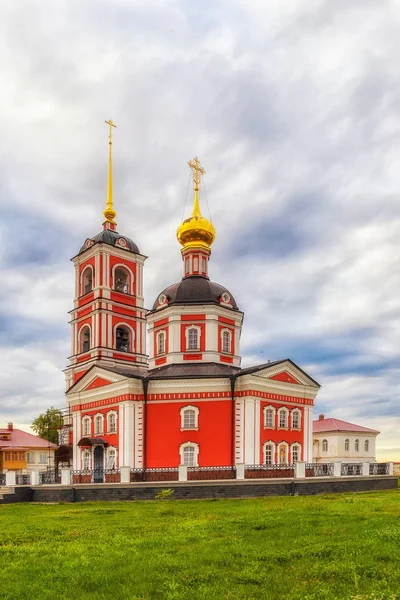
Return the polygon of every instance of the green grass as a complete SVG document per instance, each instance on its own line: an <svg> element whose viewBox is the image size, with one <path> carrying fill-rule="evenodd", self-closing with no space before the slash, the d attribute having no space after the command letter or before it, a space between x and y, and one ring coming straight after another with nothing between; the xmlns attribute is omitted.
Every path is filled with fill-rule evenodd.
<svg viewBox="0 0 400 600"><path fill-rule="evenodd" d="M390 600L400 598L400 490L384 492L285 498L281 497L249 500L174 501L40 505L25 504L0 506L0 599L5 600L256 600L264 599L317 600L325 599Z"/></svg>

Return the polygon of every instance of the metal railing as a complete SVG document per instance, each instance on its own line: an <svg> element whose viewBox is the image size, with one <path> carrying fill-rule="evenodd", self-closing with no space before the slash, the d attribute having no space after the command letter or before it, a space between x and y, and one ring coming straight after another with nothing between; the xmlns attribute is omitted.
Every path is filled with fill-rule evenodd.
<svg viewBox="0 0 400 600"><path fill-rule="evenodd" d="M0 473L0 486L5 486L6 484L6 474L4 473Z"/></svg>
<svg viewBox="0 0 400 600"><path fill-rule="evenodd" d="M370 463L369 468L369 475L389 475L389 464L387 463Z"/></svg>
<svg viewBox="0 0 400 600"><path fill-rule="evenodd" d="M245 479L272 478L294 478L294 470L295 466L294 463L276 463L278 464L268 465L265 464L261 465L245 465Z"/></svg>
<svg viewBox="0 0 400 600"><path fill-rule="evenodd" d="M315 477L334 476L334 467L333 463L306 463L305 468L305 477Z"/></svg>
<svg viewBox="0 0 400 600"><path fill-rule="evenodd" d="M16 484L19 485L30 485L31 478L29 473L25 474L16 473Z"/></svg>
<svg viewBox="0 0 400 600"><path fill-rule="evenodd" d="M342 463L341 466L341 476L357 476L362 475L362 463Z"/></svg>
<svg viewBox="0 0 400 600"><path fill-rule="evenodd" d="M71 470L71 483L75 484L96 483L120 483L121 479L120 469L111 469L95 468L97 469L75 470Z"/></svg>
<svg viewBox="0 0 400 600"><path fill-rule="evenodd" d="M193 480L211 480L236 479L236 467L228 466L214 466L210 467L187 467L187 477L188 481Z"/></svg>
<svg viewBox="0 0 400 600"><path fill-rule="evenodd" d="M164 468L158 468L138 469L130 468L130 481L133 482L166 481L178 481L179 477L179 469L176 467L166 467Z"/></svg>
<svg viewBox="0 0 400 600"><path fill-rule="evenodd" d="M59 471L53 470L47 470L49 471L39 472L39 484L61 484L61 474Z"/></svg>

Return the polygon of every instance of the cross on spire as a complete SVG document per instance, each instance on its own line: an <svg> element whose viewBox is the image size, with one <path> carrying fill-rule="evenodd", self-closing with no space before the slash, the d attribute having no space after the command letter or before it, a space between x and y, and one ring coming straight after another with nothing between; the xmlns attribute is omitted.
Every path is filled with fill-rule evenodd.
<svg viewBox="0 0 400 600"><path fill-rule="evenodd" d="M113 206L113 199L112 176L112 128L117 126L110 120L104 122L110 126L109 139L109 150L108 173L108 178L107 201L106 208L103 213L106 219L106 223L112 223L115 228L115 222L116 212Z"/></svg>
<svg viewBox="0 0 400 600"><path fill-rule="evenodd" d="M195 192L199 192L200 178L200 174L203 175L206 173L204 169L201 165L198 157L196 155L196 157L188 162L188 164L192 171L192 175L194 183L194 188Z"/></svg>

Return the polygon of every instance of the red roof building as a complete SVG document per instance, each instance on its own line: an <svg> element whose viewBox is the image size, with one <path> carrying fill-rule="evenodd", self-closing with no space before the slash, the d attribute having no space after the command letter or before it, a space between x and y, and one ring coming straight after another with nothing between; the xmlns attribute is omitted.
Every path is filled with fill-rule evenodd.
<svg viewBox="0 0 400 600"><path fill-rule="evenodd" d="M14 429L13 424L9 423L7 428L0 428L0 473L10 470L14 470L22 473L40 469L45 470L47 466L51 466L54 462L54 453L58 446L39 437L18 429Z"/></svg>
<svg viewBox="0 0 400 600"><path fill-rule="evenodd" d="M334 418L325 418L325 415L320 414L318 420L313 421L313 456L314 460L324 462L374 462L376 451L376 437L380 432L376 430Z"/></svg>

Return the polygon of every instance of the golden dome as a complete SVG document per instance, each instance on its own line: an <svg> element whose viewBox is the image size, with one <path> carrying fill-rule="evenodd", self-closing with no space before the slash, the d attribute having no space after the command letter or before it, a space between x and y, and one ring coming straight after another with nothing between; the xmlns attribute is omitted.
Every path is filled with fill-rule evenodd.
<svg viewBox="0 0 400 600"><path fill-rule="evenodd" d="M205 174L204 170L201 166L197 157L188 163L193 172L194 188L194 206L192 215L181 224L177 230L177 238L180 244L185 247L196 247L201 246L209 249L216 237L216 232L212 222L202 216L199 203L199 195L200 173Z"/></svg>

